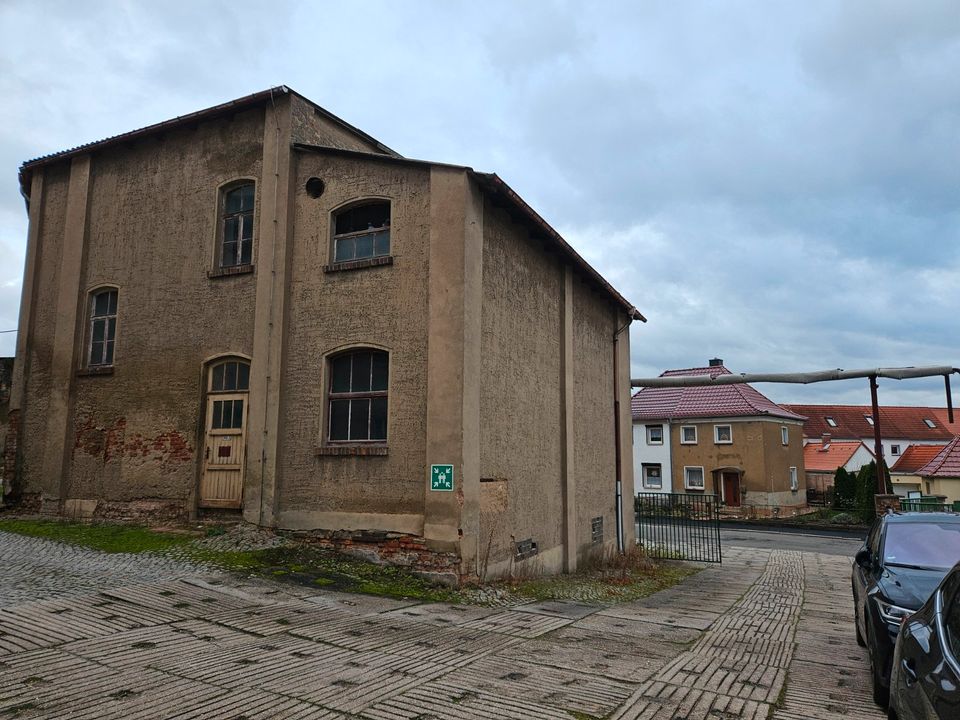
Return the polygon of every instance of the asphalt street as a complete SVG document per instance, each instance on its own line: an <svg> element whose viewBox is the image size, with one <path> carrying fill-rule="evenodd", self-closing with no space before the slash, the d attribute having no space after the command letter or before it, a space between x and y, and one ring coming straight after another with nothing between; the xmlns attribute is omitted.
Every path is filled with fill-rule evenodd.
<svg viewBox="0 0 960 720"><path fill-rule="evenodd" d="M786 532L733 528L725 528L721 525L720 533L722 546L725 549L732 546L782 550L790 550L843 556L852 558L864 542L860 538L840 537L826 533L818 533L814 529L804 533L793 531Z"/></svg>

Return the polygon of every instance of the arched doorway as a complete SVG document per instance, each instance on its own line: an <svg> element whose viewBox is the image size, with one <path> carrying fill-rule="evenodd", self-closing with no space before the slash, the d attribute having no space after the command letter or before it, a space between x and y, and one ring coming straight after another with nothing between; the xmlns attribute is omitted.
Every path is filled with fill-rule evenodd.
<svg viewBox="0 0 960 720"><path fill-rule="evenodd" d="M231 358L217 361L209 366L206 381L205 444L198 502L200 507L240 509L242 504L242 491L246 441L246 430L249 381L249 363L243 359Z"/></svg>

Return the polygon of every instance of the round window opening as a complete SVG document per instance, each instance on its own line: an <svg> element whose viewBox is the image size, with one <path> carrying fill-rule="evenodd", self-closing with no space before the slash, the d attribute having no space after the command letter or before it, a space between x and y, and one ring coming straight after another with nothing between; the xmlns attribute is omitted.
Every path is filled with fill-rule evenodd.
<svg viewBox="0 0 960 720"><path fill-rule="evenodd" d="M325 186L324 182L318 177L312 177L305 183L305 189L308 195L313 198L319 198L322 194L324 192Z"/></svg>

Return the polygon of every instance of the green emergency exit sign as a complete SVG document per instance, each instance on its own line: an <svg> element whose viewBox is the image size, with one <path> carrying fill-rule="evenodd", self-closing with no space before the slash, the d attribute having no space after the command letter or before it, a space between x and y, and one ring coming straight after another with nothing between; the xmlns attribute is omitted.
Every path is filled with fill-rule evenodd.
<svg viewBox="0 0 960 720"><path fill-rule="evenodd" d="M431 466L430 482L431 481L430 489L433 491L453 491L454 487L454 466L451 464L435 464Z"/></svg>

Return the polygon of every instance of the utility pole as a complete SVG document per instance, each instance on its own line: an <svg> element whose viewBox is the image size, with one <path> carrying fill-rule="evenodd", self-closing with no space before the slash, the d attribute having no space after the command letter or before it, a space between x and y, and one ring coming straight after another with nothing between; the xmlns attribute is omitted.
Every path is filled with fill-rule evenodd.
<svg viewBox="0 0 960 720"><path fill-rule="evenodd" d="M877 494L888 494L888 488L886 480L886 476L881 437L881 424L878 400L878 387L876 375L869 375L871 393L872 415L872 423L874 434L874 448L876 461L877 481Z"/></svg>

